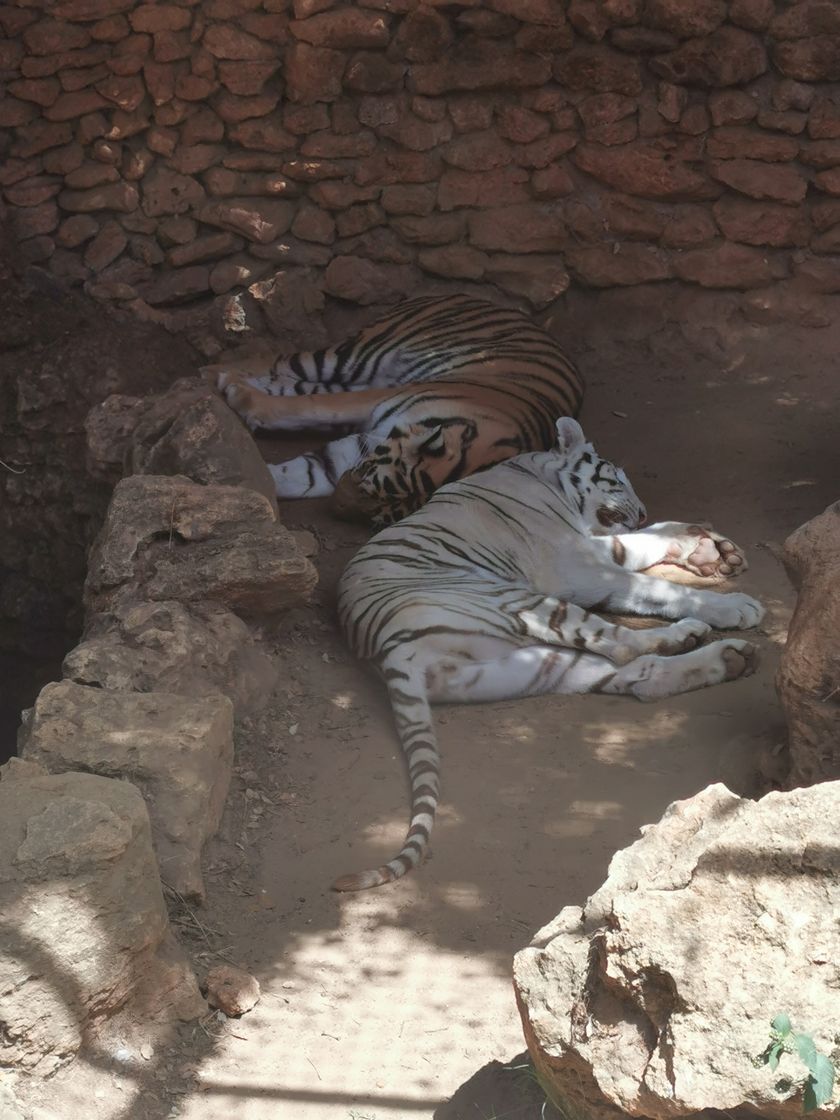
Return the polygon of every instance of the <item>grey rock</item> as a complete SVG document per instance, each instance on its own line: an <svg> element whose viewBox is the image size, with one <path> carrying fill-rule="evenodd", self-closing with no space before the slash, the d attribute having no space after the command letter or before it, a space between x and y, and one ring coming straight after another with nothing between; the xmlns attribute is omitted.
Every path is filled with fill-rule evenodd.
<svg viewBox="0 0 840 1120"><path fill-rule="evenodd" d="M567 906L514 960L514 980L529 1049L553 1097L589 1116L629 1114L661 1119L710 1111L780 1118L802 1114L801 1088L809 1073L795 1055L784 1055L784 1072L753 1061L767 1047L771 1020L782 1011L827 1054L832 1051L840 986L837 921L840 904L840 852L835 837L840 805L840 781L784 793L772 793L757 802L741 799L719 784L669 807L661 821L645 830L642 838L613 858L606 883L581 907Z"/></svg>
<svg viewBox="0 0 840 1120"><path fill-rule="evenodd" d="M132 782L145 797L152 826L155 850L163 880L188 900L202 901L205 895L200 863L203 844L217 830L231 776L233 756L233 714L231 702L223 696L196 698L167 692L131 694L81 686L69 680L45 686L27 716L18 741L23 759L40 762L51 774L77 770Z"/></svg>

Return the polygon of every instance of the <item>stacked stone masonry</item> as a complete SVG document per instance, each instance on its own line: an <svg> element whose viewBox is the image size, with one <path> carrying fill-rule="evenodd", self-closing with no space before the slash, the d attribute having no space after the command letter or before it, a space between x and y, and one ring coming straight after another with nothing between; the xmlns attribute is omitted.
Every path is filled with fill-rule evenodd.
<svg viewBox="0 0 840 1120"><path fill-rule="evenodd" d="M151 317L212 307L227 333L278 328L289 299L311 316L329 295L361 304L388 301L438 279L486 282L542 308L573 283L597 288L675 279L711 288L761 289L784 283L819 292L840 291L840 5L826 0L524 0L364 0L351 4L330 0L9 0L0 7L3 155L0 183L24 257L105 299Z"/></svg>

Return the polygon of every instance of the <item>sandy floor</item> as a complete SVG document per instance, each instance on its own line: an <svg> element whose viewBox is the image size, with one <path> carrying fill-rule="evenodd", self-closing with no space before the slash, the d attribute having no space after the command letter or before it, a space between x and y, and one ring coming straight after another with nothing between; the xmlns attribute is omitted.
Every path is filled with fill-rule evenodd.
<svg viewBox="0 0 840 1120"><path fill-rule="evenodd" d="M590 387L582 421L598 448L624 465L654 519L707 520L747 548L751 567L740 585L770 607L761 633L764 663L751 679L646 707L623 698L555 698L437 711L444 762L444 797L430 861L414 876L382 891L344 897L328 891L333 877L388 859L400 844L407 815L403 768L380 688L345 652L332 625L334 579L364 533L331 521L317 502L289 504L282 514L290 526L313 529L321 544L318 602L291 617L277 641L284 682L263 714L240 728L237 776L221 835L208 852L209 904L196 921L182 911L179 925L201 968L223 956L256 974L264 991L259 1007L240 1020L191 1025L146 1060L76 1064L41 1088L38 1098L52 1116L107 1120L180 1116L188 1120L408 1120L534 1120L540 1113L540 1094L524 1072L486 1064L520 1062L523 1043L510 983L511 955L565 904L580 902L603 881L611 853L627 844L670 803L719 780L743 795L757 792L783 763L783 731L772 680L793 597L776 555L786 534L837 498L839 445L835 413L837 332L749 327L723 298L704 300L687 331L670 323L662 300L658 293L573 303L553 325L580 359ZM268 452L282 459L289 445L274 443Z"/></svg>

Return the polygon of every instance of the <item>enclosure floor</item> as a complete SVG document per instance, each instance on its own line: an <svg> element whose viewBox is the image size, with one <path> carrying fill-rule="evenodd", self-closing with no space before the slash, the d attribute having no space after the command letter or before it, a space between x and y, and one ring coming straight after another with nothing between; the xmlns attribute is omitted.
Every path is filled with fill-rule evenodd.
<svg viewBox="0 0 840 1120"><path fill-rule="evenodd" d="M332 894L328 886L337 875L375 865L394 854L406 823L406 785L386 705L378 685L346 654L335 632L332 613L335 579L364 533L331 521L319 502L288 504L281 513L291 527L310 528L321 541L318 602L292 616L278 645L283 681L265 712L239 729L237 773L222 832L207 854L208 905L195 917L183 912L179 927L202 967L223 956L258 976L264 993L257 1008L240 1020L191 1025L147 1059L121 1066L107 1056L78 1062L38 1090L41 1102L59 1117L272 1120L462 1120L536 1120L539 1099L523 1072L484 1066L514 1061L524 1048L510 981L512 955L565 905L580 904L604 879L611 854L629 843L672 802L719 780L743 795L759 791L779 764L783 730L772 681L794 596L776 556L785 535L838 497L836 330L699 329L688 336L655 318L649 327L631 315L625 323L565 322L590 385L582 422L597 448L625 466L652 518L708 521L746 547L751 567L740 585L766 602L770 612L759 635L764 663L751 679L646 706L628 699L586 696L437 710L444 765L444 798L429 863L397 886L353 896ZM271 458L284 458L291 444L265 440Z"/></svg>

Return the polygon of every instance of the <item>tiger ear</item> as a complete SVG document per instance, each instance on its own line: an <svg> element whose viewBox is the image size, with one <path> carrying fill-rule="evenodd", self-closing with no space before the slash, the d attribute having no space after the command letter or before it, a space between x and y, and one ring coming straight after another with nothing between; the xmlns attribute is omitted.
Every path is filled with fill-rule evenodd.
<svg viewBox="0 0 840 1120"><path fill-rule="evenodd" d="M576 420L569 416L559 418L556 423L557 442L558 450L568 457L585 444L585 438L582 428Z"/></svg>
<svg viewBox="0 0 840 1120"><path fill-rule="evenodd" d="M423 441L422 445L423 450L431 452L440 451L445 448L444 430L442 424L434 428L425 429L426 438Z"/></svg>

